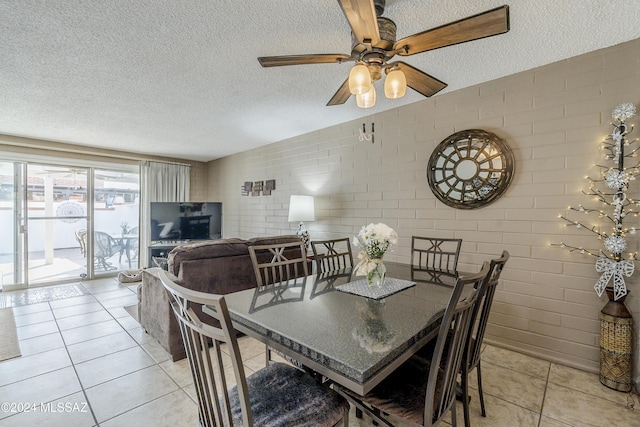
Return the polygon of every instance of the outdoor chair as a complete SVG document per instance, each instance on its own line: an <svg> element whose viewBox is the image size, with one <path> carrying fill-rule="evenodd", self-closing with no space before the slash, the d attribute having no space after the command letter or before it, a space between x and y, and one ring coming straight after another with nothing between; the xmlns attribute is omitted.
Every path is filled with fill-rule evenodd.
<svg viewBox="0 0 640 427"><path fill-rule="evenodd" d="M84 228L80 228L75 231L75 237L79 244L82 256L85 257L87 256L87 241L86 236L87 230Z"/></svg>
<svg viewBox="0 0 640 427"><path fill-rule="evenodd" d="M419 357L412 357L392 373L365 396L360 396L335 383L333 388L344 395L355 404L356 408L365 412L381 425L403 425L407 422L422 426L432 426L440 422L451 409L451 424L456 427L456 381L462 365L466 361L468 337L473 326L473 318L484 291L489 272L489 263L485 262L481 271L476 274L457 278L452 294L442 319L435 345L427 344L430 352Z"/></svg>
<svg viewBox="0 0 640 427"><path fill-rule="evenodd" d="M273 362L247 377L244 368L234 328L223 296L196 291L182 287L171 280L165 272L161 271L159 276L162 283L172 297L172 308L178 320L196 391L201 426L291 426L295 425L316 426L348 426L349 403L341 396L327 386L317 383L314 378L297 369L285 364ZM219 328L202 322L190 307L192 303L204 304L216 311L214 317L221 323ZM231 363L224 363L221 346L225 346ZM228 381L237 384L229 388L227 376L229 372L234 376Z"/></svg>
<svg viewBox="0 0 640 427"><path fill-rule="evenodd" d="M353 259L350 242L348 238L317 241L312 241L311 246L315 263L317 268L317 273L325 273L353 267Z"/></svg>
<svg viewBox="0 0 640 427"><path fill-rule="evenodd" d="M117 267L114 266L107 260L122 251L122 246L110 235L104 232L96 231L94 234L94 264L96 268L101 268L106 271L111 270L117 270Z"/></svg>

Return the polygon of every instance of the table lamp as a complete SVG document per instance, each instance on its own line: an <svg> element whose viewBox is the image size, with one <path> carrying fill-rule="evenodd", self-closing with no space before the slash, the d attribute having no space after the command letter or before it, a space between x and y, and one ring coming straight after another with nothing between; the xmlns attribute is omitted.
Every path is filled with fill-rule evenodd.
<svg viewBox="0 0 640 427"><path fill-rule="evenodd" d="M315 221L314 202L313 196L297 195L291 195L290 199L288 219L289 222L299 221L299 226L296 235L304 242L306 247L308 248L310 237L303 221Z"/></svg>

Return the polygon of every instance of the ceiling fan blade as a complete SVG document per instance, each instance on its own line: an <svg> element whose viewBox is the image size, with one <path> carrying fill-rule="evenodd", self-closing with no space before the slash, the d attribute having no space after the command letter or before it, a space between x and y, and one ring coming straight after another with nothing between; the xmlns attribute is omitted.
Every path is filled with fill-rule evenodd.
<svg viewBox="0 0 640 427"><path fill-rule="evenodd" d="M376 13L373 0L338 0L339 3L349 23L355 38L361 43L369 43L374 46L380 42L380 37L379 33Z"/></svg>
<svg viewBox="0 0 640 427"><path fill-rule="evenodd" d="M327 104L327 106L337 105L344 104L348 100L351 95L349 88L348 78L336 92Z"/></svg>
<svg viewBox="0 0 640 427"><path fill-rule="evenodd" d="M405 75L407 86L427 97L431 96L443 89L447 86L447 84L425 73L420 70L400 61L394 63Z"/></svg>
<svg viewBox="0 0 640 427"><path fill-rule="evenodd" d="M483 38L505 33L509 31L509 9L508 4L500 7L475 15L454 22L400 39L394 45L394 49L406 49L397 54L404 56L410 55Z"/></svg>
<svg viewBox="0 0 640 427"><path fill-rule="evenodd" d="M258 60L263 67L287 66L290 65L315 64L326 63L340 63L352 59L349 55L343 54L310 54L306 55L294 55L280 56L258 57Z"/></svg>

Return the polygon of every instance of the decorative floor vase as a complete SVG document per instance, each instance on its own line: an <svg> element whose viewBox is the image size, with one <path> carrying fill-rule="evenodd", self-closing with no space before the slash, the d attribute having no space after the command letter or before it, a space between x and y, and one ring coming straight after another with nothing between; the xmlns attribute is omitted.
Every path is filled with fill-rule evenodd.
<svg viewBox="0 0 640 427"><path fill-rule="evenodd" d="M381 259L380 261L376 261L376 268L367 274L367 282L369 286L377 287L381 287L384 283L386 272L386 268Z"/></svg>
<svg viewBox="0 0 640 427"><path fill-rule="evenodd" d="M633 386L633 317L625 305L624 300L626 296L614 301L613 288L605 288L609 301L603 308L599 316L600 320L600 383L612 389L624 392L630 391Z"/></svg>

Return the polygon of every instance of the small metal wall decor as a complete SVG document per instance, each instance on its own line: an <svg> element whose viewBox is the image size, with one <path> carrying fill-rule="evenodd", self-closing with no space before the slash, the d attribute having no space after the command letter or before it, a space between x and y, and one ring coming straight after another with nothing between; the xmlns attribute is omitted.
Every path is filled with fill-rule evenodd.
<svg viewBox="0 0 640 427"><path fill-rule="evenodd" d="M271 191L274 190L275 190L275 180L266 180L265 183L263 191L263 195L271 195Z"/></svg>
<svg viewBox="0 0 640 427"><path fill-rule="evenodd" d="M366 133L366 125L364 122L362 125L362 129L359 129L359 141L365 141L373 143L371 144L375 143L375 123L371 123L371 133L369 134Z"/></svg>
<svg viewBox="0 0 640 427"><path fill-rule="evenodd" d="M429 159L427 170L427 176L428 184L435 196L446 205L460 209L472 209L485 206L497 200L506 190L510 184L514 173L514 156L506 141L491 132L477 129L471 129L455 133L444 139L435 149Z"/></svg>
<svg viewBox="0 0 640 427"><path fill-rule="evenodd" d="M271 195L272 191L276 189L275 180L267 180L265 181L257 181L253 182L249 181L244 182L243 186L241 188L241 196L250 196Z"/></svg>

